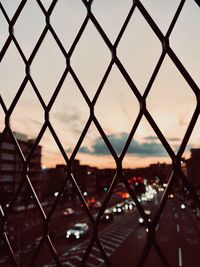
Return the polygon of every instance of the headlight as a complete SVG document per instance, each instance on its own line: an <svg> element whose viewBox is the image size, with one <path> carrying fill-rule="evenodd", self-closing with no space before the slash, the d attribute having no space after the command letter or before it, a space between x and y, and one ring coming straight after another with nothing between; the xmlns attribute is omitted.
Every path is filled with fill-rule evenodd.
<svg viewBox="0 0 200 267"><path fill-rule="evenodd" d="M80 234L79 233L75 233L76 240L77 239L81 238L80 237Z"/></svg>
<svg viewBox="0 0 200 267"><path fill-rule="evenodd" d="M185 204L181 204L181 209L185 209Z"/></svg>
<svg viewBox="0 0 200 267"><path fill-rule="evenodd" d="M69 231L67 231L66 237L69 238L71 234L71 232Z"/></svg>
<svg viewBox="0 0 200 267"><path fill-rule="evenodd" d="M144 219L143 218L139 218L139 223L143 223L144 221Z"/></svg>

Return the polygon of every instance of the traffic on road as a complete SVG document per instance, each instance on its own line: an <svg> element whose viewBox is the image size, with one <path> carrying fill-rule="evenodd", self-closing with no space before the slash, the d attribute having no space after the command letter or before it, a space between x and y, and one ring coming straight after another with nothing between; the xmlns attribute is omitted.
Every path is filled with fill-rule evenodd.
<svg viewBox="0 0 200 267"><path fill-rule="evenodd" d="M117 197L111 199L111 200L100 218L98 225L98 238L107 256L115 267L121 267L120 258L124 259L129 258L131 264L127 263L126 267L134 266L146 243L148 232L148 227L134 202L129 195L125 199ZM159 241L159 245L174 266L183 267L190 267L191 255L196 258L200 247L200 230L198 225L199 213L195 210L191 211L186 202L174 195L170 194L168 198L168 204L156 228L156 234ZM76 205L60 206L52 218L49 227L49 235L58 253L60 259L64 266L79 266L94 232L93 226L82 205L77 203ZM19 217L18 221L13 222L9 229L10 233L13 237L14 252L18 260L19 266L27 266L34 254L42 239L42 220L33 213L25 222ZM156 190L152 187L148 186L146 192L137 197L142 206L150 223L158 207L163 192L160 188ZM105 259L95 241L87 261L90 266L99 267L105 265ZM43 246L40 255L34 265L36 267L51 267L56 266L52 259L47 246ZM95 221L103 203L101 199L97 200L93 199L86 202ZM0 266L11 267L12 265L9 261L9 257L4 252L1 244L1 252ZM156 261L150 253L145 266L151 267L150 260L154 259L154 267L160 267L159 256ZM129 257L129 249L132 245L135 249ZM192 267L200 267L200 262L196 261ZM172 244L171 249L171 253L168 247L169 243Z"/></svg>

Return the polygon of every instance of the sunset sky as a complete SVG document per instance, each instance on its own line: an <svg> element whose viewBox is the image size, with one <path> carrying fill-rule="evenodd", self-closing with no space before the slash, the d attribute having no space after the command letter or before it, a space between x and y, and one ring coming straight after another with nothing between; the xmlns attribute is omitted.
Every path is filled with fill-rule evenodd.
<svg viewBox="0 0 200 267"><path fill-rule="evenodd" d="M193 92L167 54L147 98L147 108L156 123L175 152L177 151L196 107L196 99ZM139 104L131 89L115 63L95 104L94 113L115 151L119 154L125 143L139 111ZM117 47L117 56L135 84L139 92L143 94L162 51L162 45L137 7ZM70 156L89 117L90 111L88 106L71 74L68 74L50 112L50 121L68 156ZM90 20L72 54L70 61L71 66L91 102L112 59L111 52ZM181 14L170 37L170 46L198 86L200 85L200 9L194 0L186 0ZM31 76L47 106L59 81L66 67L65 58L49 30L46 36L31 64L30 69ZM147 120L143 117L123 162L124 167L136 167L145 166L157 162L171 162L162 145ZM70 51L72 44L87 14L87 10L81 0L58 0L50 18L51 25L65 48L66 52ZM26 134L30 138L36 138L44 122L44 111L30 83L28 82L11 116L11 130ZM46 24L44 15L36 0L28 0L14 26L14 35L26 58L28 60ZM13 41L12 41L1 61L0 68L0 93L8 110L25 76L25 65ZM113 45L132 6L132 0L94 0L92 4L92 12L110 40ZM92 123L76 156L80 163L101 167L115 167L115 163L94 123ZM141 0L142 3L162 32L165 35L181 0ZM48 128L40 142L43 153L43 166L53 166L64 161L54 140ZM200 124L199 119L183 156L189 157L190 147L200 147ZM9 35L8 24L0 8L0 50L2 49ZM21 0L1 0L2 6L11 20ZM0 107L0 131L4 130L4 112ZM41 1L47 11L52 1L48 0Z"/></svg>

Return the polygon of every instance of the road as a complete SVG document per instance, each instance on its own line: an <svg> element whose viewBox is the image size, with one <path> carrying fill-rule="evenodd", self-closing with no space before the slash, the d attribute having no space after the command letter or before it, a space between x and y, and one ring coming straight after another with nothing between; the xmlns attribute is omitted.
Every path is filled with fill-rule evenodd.
<svg viewBox="0 0 200 267"><path fill-rule="evenodd" d="M180 208L180 202L174 198L169 200L156 229L156 235L158 246L162 251L168 262L170 267L200 267L200 257L198 257L200 249L200 223L194 215L188 208L184 209ZM136 207L133 210L125 212L119 215L115 215L113 221L109 223L100 224L98 237L102 244L112 266L115 267L132 267L137 266L139 259L147 240L147 235L146 228L137 222L140 216ZM92 235L92 230L89 236L80 241L67 240L64 234L67 228L78 220L85 220L84 212L79 210L76 215L69 218L63 217L58 211L53 218L50 229L54 233L53 242L61 260L64 266L76 267L80 266L81 260L87 248L89 242ZM24 226L23 233L26 238L23 238L23 248L18 262L20 267L27 267L41 238L37 237L42 235L41 219L31 220L31 224ZM87 267L106 267L103 257L95 243L85 265ZM43 266L48 267L54 266L48 247L44 245L34 266L39 267ZM164 266L153 245L144 264L145 267L160 267ZM145 209L151 210L152 217L159 204L158 198L152 201L147 203L142 203ZM5 257L2 257L0 264L1 267L12 267L8 260L5 261ZM30 244L30 240L35 241Z"/></svg>
<svg viewBox="0 0 200 267"><path fill-rule="evenodd" d="M182 210L180 207L180 202L175 199L168 201L167 205L161 217L161 219L156 229L156 236L158 244L163 253L167 259L170 267L200 267L200 259L199 255L200 249L200 223L191 211L187 209ZM147 234L145 228L139 227L141 228L135 228L124 243L120 247L111 257L110 260L113 267L130 267L137 266L139 259L147 239ZM164 266L153 245L152 248L147 258L144 267L162 267Z"/></svg>

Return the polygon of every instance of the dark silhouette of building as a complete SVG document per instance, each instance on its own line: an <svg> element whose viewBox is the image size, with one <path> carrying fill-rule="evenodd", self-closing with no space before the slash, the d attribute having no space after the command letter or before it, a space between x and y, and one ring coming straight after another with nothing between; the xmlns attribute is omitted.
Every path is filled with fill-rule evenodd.
<svg viewBox="0 0 200 267"><path fill-rule="evenodd" d="M7 133L4 135L0 134L0 190L9 198L16 190L20 182L23 177L23 163L18 150L16 144L11 136ZM34 152L31 159L29 166L29 170L28 174L30 178L36 192L41 192L40 184L41 180L40 181L41 167L41 146L39 145ZM19 133L15 132L14 135L25 158L26 158L32 147L34 140L28 139L26 135Z"/></svg>
<svg viewBox="0 0 200 267"><path fill-rule="evenodd" d="M116 171L115 169L107 168L103 169L98 169L96 176L97 174L97 193L99 194L103 192L107 192L108 189L111 184L112 181L115 175Z"/></svg>
<svg viewBox="0 0 200 267"><path fill-rule="evenodd" d="M64 198L69 199L78 199L77 190L73 183L69 178L66 183L67 173L67 165L59 164L55 168L51 168L44 170L42 175L43 185L43 195L51 197L57 192L63 189L63 194ZM87 194L88 197L96 195L97 191L97 177L98 169L94 167L87 165L80 165L79 160L74 160L72 166L72 175L74 179L82 193Z"/></svg>
<svg viewBox="0 0 200 267"><path fill-rule="evenodd" d="M191 157L189 159L185 160L186 167L187 173L187 177L190 183L197 188L200 188L200 148L192 148L191 151Z"/></svg>

